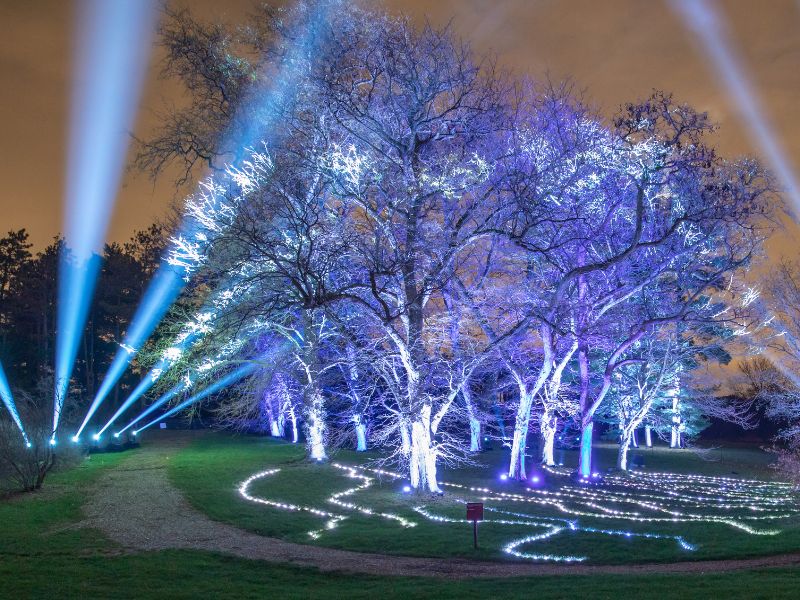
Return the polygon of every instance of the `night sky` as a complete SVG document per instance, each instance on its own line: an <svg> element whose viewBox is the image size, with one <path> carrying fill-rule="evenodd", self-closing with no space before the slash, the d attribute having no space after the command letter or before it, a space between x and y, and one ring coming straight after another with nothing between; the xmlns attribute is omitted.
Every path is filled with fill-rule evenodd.
<svg viewBox="0 0 800 600"><path fill-rule="evenodd" d="M602 115L611 116L622 103L647 96L653 88L674 92L676 98L706 112L721 126L716 145L725 156L757 153L742 122L698 46L665 2L624 0L386 0L389 11L404 11L421 22L426 18L438 26L453 18L453 28L480 52L495 51L504 66L535 79L571 77ZM0 232L25 227L39 249L61 230L68 105L73 80L70 65L73 18L73 3L62 0L0 0L0 155ZM795 171L800 164L800 4L791 0L739 0L718 3L731 27L730 34L757 89L764 108ZM145 227L166 212L169 203L181 197L166 177L154 185L143 175L128 174L119 195L109 239L126 240L135 229ZM135 132L145 136L155 121L154 113L168 102L181 102L175 87L158 79L160 53L151 54L149 75ZM237 22L253 4L253 0L184 0L175 4L192 7L198 17ZM797 254L792 235L783 234L770 245L773 256Z"/></svg>

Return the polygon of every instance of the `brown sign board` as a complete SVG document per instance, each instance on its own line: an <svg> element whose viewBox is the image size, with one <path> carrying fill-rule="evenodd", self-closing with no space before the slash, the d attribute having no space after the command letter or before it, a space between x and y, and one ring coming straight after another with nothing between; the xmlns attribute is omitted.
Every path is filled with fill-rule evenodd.
<svg viewBox="0 0 800 600"><path fill-rule="evenodd" d="M483 503L474 502L466 504L466 519L472 521L482 521L484 517L483 518L484 507Z"/></svg>

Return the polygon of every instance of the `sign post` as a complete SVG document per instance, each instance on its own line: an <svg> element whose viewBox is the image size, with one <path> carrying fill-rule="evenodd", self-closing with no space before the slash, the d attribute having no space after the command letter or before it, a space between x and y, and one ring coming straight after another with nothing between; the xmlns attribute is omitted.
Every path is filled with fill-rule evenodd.
<svg viewBox="0 0 800 600"><path fill-rule="evenodd" d="M477 522L483 520L483 510L484 508L483 503L471 502L466 504L466 516L467 520L471 520L473 523L473 537L474 549L478 548Z"/></svg>

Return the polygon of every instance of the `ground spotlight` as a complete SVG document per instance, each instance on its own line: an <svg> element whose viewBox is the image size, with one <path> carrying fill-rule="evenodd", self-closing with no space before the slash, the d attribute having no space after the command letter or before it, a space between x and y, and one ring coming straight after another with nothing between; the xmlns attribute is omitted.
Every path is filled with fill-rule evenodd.
<svg viewBox="0 0 800 600"><path fill-rule="evenodd" d="M78 443L80 440L79 436L76 435L72 437L72 442L74 443Z"/></svg>
<svg viewBox="0 0 800 600"><path fill-rule="evenodd" d="M404 485L403 488L402 487L404 493L407 493L411 492L412 489L410 485Z"/></svg>
<svg viewBox="0 0 800 600"><path fill-rule="evenodd" d="M30 449L31 447L32 449L32 445L31 442L26 442L26 447Z"/></svg>
<svg viewBox="0 0 800 600"><path fill-rule="evenodd" d="M49 441L49 445L52 446L56 446L56 442L57 443L55 438L51 438Z"/></svg>
<svg viewBox="0 0 800 600"><path fill-rule="evenodd" d="M92 439L95 441L99 441L100 439L100 435L96 433L92 436Z"/></svg>

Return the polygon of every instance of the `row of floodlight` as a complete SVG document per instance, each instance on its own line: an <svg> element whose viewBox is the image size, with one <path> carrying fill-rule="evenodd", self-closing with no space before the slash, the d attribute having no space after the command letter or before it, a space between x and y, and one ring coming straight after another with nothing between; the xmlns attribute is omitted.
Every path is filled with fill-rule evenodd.
<svg viewBox="0 0 800 600"><path fill-rule="evenodd" d="M183 223L167 255L162 261L142 300L126 333L124 342L102 382L76 434L78 438L127 368L134 355L150 336L183 289L190 275L203 258L193 256L188 261L180 258L182 249L199 250L208 242L208 232L200 230L191 219ZM254 95L253 100L266 105L279 105L293 96L298 82L301 78L297 70L303 69L312 54L313 45L319 41L318 28L326 22L333 3L323 2L315 5L308 15L304 13L305 5L297 5L296 22L303 24L303 31L294 41L284 59L281 71L275 77L265 78L271 87ZM263 118L263 111L259 111L262 118L251 122L243 139L235 140L241 148L248 148L263 140L274 128L276 116ZM114 421L125 410L153 384L145 379L135 389L116 413L100 431L105 431ZM66 381L57 380L53 436L57 429L58 416L66 391ZM216 181L205 188L204 198L211 201L210 209L214 210L218 185ZM240 165L233 165L233 180L237 182L242 174L239 170ZM149 410L154 410L166 401L162 395ZM78 333L60 331L62 335L74 336ZM71 372L74 355L68 365ZM166 395L175 396L172 389Z"/></svg>

